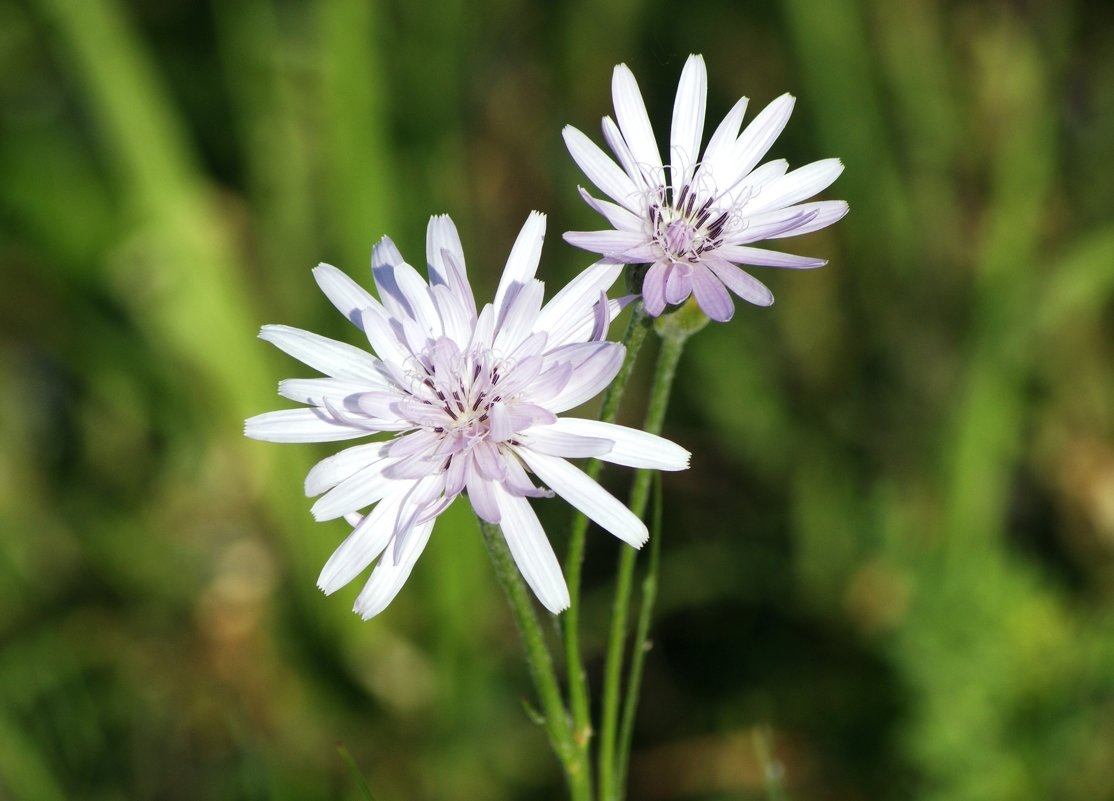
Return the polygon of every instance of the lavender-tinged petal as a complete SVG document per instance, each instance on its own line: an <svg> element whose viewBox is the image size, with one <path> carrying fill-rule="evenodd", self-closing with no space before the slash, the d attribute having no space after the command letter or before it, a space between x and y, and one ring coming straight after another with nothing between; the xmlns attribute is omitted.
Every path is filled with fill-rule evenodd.
<svg viewBox="0 0 1114 801"><path fill-rule="evenodd" d="M674 263L667 270L664 289L666 302L675 305L684 302L692 292L692 279L693 267L687 264L679 263Z"/></svg>
<svg viewBox="0 0 1114 801"><path fill-rule="evenodd" d="M672 166L671 182L675 186L683 186L689 182L699 157L700 140L704 129L707 88L707 73L703 58L698 55L690 55L682 72L675 100L671 129L671 141L670 155Z"/></svg>
<svg viewBox="0 0 1114 801"><path fill-rule="evenodd" d="M398 286L395 274L395 266L404 263L401 253L389 237L384 236L373 248L372 257L372 275L382 304L392 317L412 317L412 312L404 295Z"/></svg>
<svg viewBox="0 0 1114 801"><path fill-rule="evenodd" d="M537 430L604 440L611 443L611 449L597 456L604 461L636 468L676 471L689 468L690 452L665 438L636 429L596 420L562 417L550 426L529 431L532 439Z"/></svg>
<svg viewBox="0 0 1114 801"><path fill-rule="evenodd" d="M500 453L500 448L485 438L476 442L471 451L474 462L474 466L481 478L491 481L501 481L505 475L504 459Z"/></svg>
<svg viewBox="0 0 1114 801"><path fill-rule="evenodd" d="M583 472L564 459L539 453L526 448L519 448L517 452L529 468L554 491L593 521L620 539L637 548L641 547L649 537L646 527L638 517Z"/></svg>
<svg viewBox="0 0 1114 801"><path fill-rule="evenodd" d="M662 313L665 307L665 290L667 263L663 262L656 262L649 269L643 279L642 293L644 308L650 316L657 317Z"/></svg>
<svg viewBox="0 0 1114 801"><path fill-rule="evenodd" d="M545 407L535 404L528 403L520 400L508 405L508 410L512 426L516 432L524 430L532 426L551 424L559 418L548 408L548 403Z"/></svg>
<svg viewBox="0 0 1114 801"><path fill-rule="evenodd" d="M432 431L422 429L396 438L387 445L387 455L395 459L417 456L432 456L434 450L442 439L440 435Z"/></svg>
<svg viewBox="0 0 1114 801"><path fill-rule="evenodd" d="M386 443L376 442L349 447L317 463L307 474L304 484L305 493L307 497L317 496L351 477L360 471L374 464L380 464L381 469L386 467L390 462L386 457Z"/></svg>
<svg viewBox="0 0 1114 801"><path fill-rule="evenodd" d="M540 258L546 227L546 216L540 212L532 211L523 226L511 250L495 296L494 305L497 312L497 320L504 316L505 306L509 302L512 287L523 285L534 279Z"/></svg>
<svg viewBox="0 0 1114 801"><path fill-rule="evenodd" d="M741 226L727 235L724 239L725 243L731 245L747 244L778 236L806 225L816 216L816 212L804 212L795 207L770 212L751 218L746 218Z"/></svg>
<svg viewBox="0 0 1114 801"><path fill-rule="evenodd" d="M477 516L486 522L496 524L500 523L500 511L495 498L495 491L491 482L481 478L474 466L468 473L466 485L468 498Z"/></svg>
<svg viewBox="0 0 1114 801"><path fill-rule="evenodd" d="M520 435L521 446L539 453L567 458L601 457L612 449L613 444L611 440L554 429L554 424L529 428ZM561 423L560 418L553 423Z"/></svg>
<svg viewBox="0 0 1114 801"><path fill-rule="evenodd" d="M600 291L599 300L594 308L595 316L595 322L591 336L589 341L602 341L606 336L610 321L610 310L606 293Z"/></svg>
<svg viewBox="0 0 1114 801"><path fill-rule="evenodd" d="M279 395L290 400L305 404L323 406L323 398L329 398L335 402L341 402L351 395L368 391L368 382L325 378L311 378L309 379L285 379L279 382L278 389Z"/></svg>
<svg viewBox="0 0 1114 801"><path fill-rule="evenodd" d="M367 620L383 611L400 591L427 543L434 525L433 520L425 523L417 525L408 537L403 553L397 563L381 558L364 588L356 599L354 609L363 619Z"/></svg>
<svg viewBox="0 0 1114 801"><path fill-rule="evenodd" d="M639 211L641 194L629 176L593 142L579 130L567 125L563 130L563 136L570 154L588 179L605 194L621 205L635 213Z"/></svg>
<svg viewBox="0 0 1114 801"><path fill-rule="evenodd" d="M569 360L573 368L573 373L567 385L558 393L546 402L547 408L554 414L576 406L587 401L603 390L614 378L622 364L625 349L616 343L603 342L566 346L557 351L565 351L572 355L572 349L584 349L575 351L576 358ZM581 359L583 354L587 354L586 358Z"/></svg>
<svg viewBox="0 0 1114 801"><path fill-rule="evenodd" d="M401 482L388 478L385 474L384 462L375 462L360 470L338 484L319 498L311 508L311 514L319 522L338 518L352 512L357 511L379 501L389 493L395 491ZM388 468L394 462L386 464Z"/></svg>
<svg viewBox="0 0 1114 801"><path fill-rule="evenodd" d="M471 468L471 457L467 454L462 453L452 455L446 468L445 479L446 484L445 491L446 495L454 497L464 490Z"/></svg>
<svg viewBox="0 0 1114 801"><path fill-rule="evenodd" d="M559 394L567 385L573 374L573 366L568 363L560 363L552 366L542 371L530 384L523 388L523 394L528 397L540 399L548 405L549 399Z"/></svg>
<svg viewBox="0 0 1114 801"><path fill-rule="evenodd" d="M515 433L511 422L511 418L505 403L497 402L492 404L489 410L489 435L494 442L502 442L510 438Z"/></svg>
<svg viewBox="0 0 1114 801"><path fill-rule="evenodd" d="M640 232L611 230L603 230L590 232L574 231L566 232L563 236L564 240L573 246L613 258L621 259L622 254L631 249L647 244L646 235Z"/></svg>
<svg viewBox="0 0 1114 801"><path fill-rule="evenodd" d="M386 382L380 369L379 360L359 348L306 331L283 325L264 325L261 330L259 337L314 369L334 378L368 383L374 386L384 386Z"/></svg>
<svg viewBox="0 0 1114 801"><path fill-rule="evenodd" d="M264 413L248 418L245 422L244 432L246 437L264 441L284 443L299 443L339 441L367 436L372 432L367 429L354 427L336 422L330 416L316 408L301 408Z"/></svg>
<svg viewBox="0 0 1114 801"><path fill-rule="evenodd" d="M791 205L807 199L830 186L845 169L840 159L830 158L811 163L789 172L764 188L761 194L748 205L747 210L751 213L759 213Z"/></svg>
<svg viewBox="0 0 1114 801"><path fill-rule="evenodd" d="M504 489L514 495L522 497L535 497L548 498L553 497L553 493L547 489L535 486L517 458L512 455L505 459L507 471L502 484Z"/></svg>
<svg viewBox="0 0 1114 801"><path fill-rule="evenodd" d="M385 497L358 523L350 534L328 559L317 580L317 585L327 596L350 582L366 569L384 550L394 535L393 523L405 492L399 491Z"/></svg>
<svg viewBox="0 0 1114 801"><path fill-rule="evenodd" d="M708 254L703 261L729 290L744 300L758 306L768 306L773 304L774 300L772 292L762 283L731 263Z"/></svg>
<svg viewBox="0 0 1114 801"><path fill-rule="evenodd" d="M447 456L434 452L402 458L395 461L384 469L384 476L392 480L412 480L424 478L444 471L447 460Z"/></svg>
<svg viewBox="0 0 1114 801"><path fill-rule="evenodd" d="M827 260L801 256L752 247L731 245L725 245L715 250L715 254L732 263L795 269L809 269L821 267L827 264Z"/></svg>
<svg viewBox="0 0 1114 801"><path fill-rule="evenodd" d="M633 74L625 64L620 64L614 68L612 84L612 93L618 126L636 161L643 169L648 168L651 174L660 175L662 171L662 163L654 135L642 97Z"/></svg>
<svg viewBox="0 0 1114 801"><path fill-rule="evenodd" d="M367 291L347 275L332 265L321 263L313 271L314 278L324 294L342 314L358 327L362 327L362 318L360 312L365 307L379 304Z"/></svg>
<svg viewBox="0 0 1114 801"><path fill-rule="evenodd" d="M775 239L806 234L826 227L841 219L847 214L849 209L848 204L844 201L821 201L799 205L791 208L795 208L815 214L810 220L796 228L777 234L771 235L767 238Z"/></svg>
<svg viewBox="0 0 1114 801"><path fill-rule="evenodd" d="M698 305L709 318L717 322L726 322L732 318L734 311L734 302L721 281L706 266L696 266L691 277L692 290Z"/></svg>
<svg viewBox="0 0 1114 801"><path fill-rule="evenodd" d="M555 615L568 607L571 600L559 563L536 515L526 499L509 494L501 487L496 487L495 495L502 519L501 525L502 533L514 561L526 582L542 604Z"/></svg>

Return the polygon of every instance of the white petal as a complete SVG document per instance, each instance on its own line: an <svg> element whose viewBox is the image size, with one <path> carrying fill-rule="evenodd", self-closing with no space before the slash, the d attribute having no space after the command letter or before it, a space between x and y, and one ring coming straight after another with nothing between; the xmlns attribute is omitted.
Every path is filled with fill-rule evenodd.
<svg viewBox="0 0 1114 801"><path fill-rule="evenodd" d="M552 424L532 427L518 435L523 446L540 453L567 458L577 458L592 457L603 458L615 447L612 440L588 434L583 434L559 428L560 418Z"/></svg>
<svg viewBox="0 0 1114 801"><path fill-rule="evenodd" d="M395 267L395 278L400 291L406 299L413 313L413 318L426 338L435 338L444 333L440 318L429 291L429 287L419 274L411 265L404 263Z"/></svg>
<svg viewBox="0 0 1114 801"><path fill-rule="evenodd" d="M732 263L797 269L810 269L825 266L827 260L801 256L752 247L731 245L725 245L716 249L715 254Z"/></svg>
<svg viewBox="0 0 1114 801"><path fill-rule="evenodd" d="M738 229L729 233L725 240L727 244L740 245L756 242L766 239L794 235L793 232L806 228L818 214L818 210L806 210L798 206L791 206L750 217L746 217Z"/></svg>
<svg viewBox="0 0 1114 801"><path fill-rule="evenodd" d="M389 493L397 491L400 486L408 486L412 483L388 478L384 475L384 470L398 461L392 459L373 462L342 481L319 498L310 509L311 513L317 522L339 518L351 512L357 511L379 501Z"/></svg>
<svg viewBox="0 0 1114 801"><path fill-rule="evenodd" d="M426 250L431 284L446 285L461 302L462 307L474 319L476 312L474 297L465 270L465 259L458 232L449 215L436 215L431 218L427 228Z"/></svg>
<svg viewBox="0 0 1114 801"><path fill-rule="evenodd" d="M383 459L386 455L387 443L375 442L347 448L317 463L308 473L305 480L305 493L307 497L312 497L320 494L349 478L359 471Z"/></svg>
<svg viewBox="0 0 1114 801"><path fill-rule="evenodd" d="M316 408L302 408L297 409L274 411L254 416L245 420L244 435L250 438L264 441L286 443L298 443L338 441L367 436L373 432L368 430L337 423L330 416Z"/></svg>
<svg viewBox="0 0 1114 801"><path fill-rule="evenodd" d="M662 175L662 163L654 135L642 97L633 74L625 64L620 64L613 69L612 92L618 125L636 161L642 169L647 169L651 175Z"/></svg>
<svg viewBox="0 0 1114 801"><path fill-rule="evenodd" d="M546 216L540 212L532 211L523 226L512 248L495 295L494 306L497 312L496 321L502 320L505 313L505 305L509 302L520 287L534 278L540 258L546 225Z"/></svg>
<svg viewBox="0 0 1114 801"><path fill-rule="evenodd" d="M373 386L387 386L380 368L379 361L365 351L350 345L299 329L283 325L264 325L261 330L259 337L320 372L338 379L366 382Z"/></svg>
<svg viewBox="0 0 1114 801"><path fill-rule="evenodd" d="M643 279L642 294L645 309L650 316L656 317L661 314L665 306L665 280L669 265L665 262L656 262L649 269Z"/></svg>
<svg viewBox="0 0 1114 801"><path fill-rule="evenodd" d="M830 186L844 170L844 166L839 159L833 158L817 161L801 167L788 173L767 185L746 207L748 213L759 213L791 205L807 199Z"/></svg>
<svg viewBox="0 0 1114 801"><path fill-rule="evenodd" d="M317 585L327 596L346 585L367 568L375 558L381 554L394 536L394 523L404 493L398 492L384 498L357 524L349 535L328 559L317 580Z"/></svg>
<svg viewBox="0 0 1114 801"><path fill-rule="evenodd" d="M545 407L555 413L577 406L594 397L612 382L622 364L626 349L617 343L605 342L594 342L577 345L567 345L552 352L554 364L567 359L573 365L573 374L569 381L557 395L544 401Z"/></svg>
<svg viewBox="0 0 1114 801"><path fill-rule="evenodd" d="M641 194L629 176L593 142L579 130L567 125L563 130L563 136L570 153L585 175L603 192L618 203L635 213L639 211Z"/></svg>
<svg viewBox="0 0 1114 801"><path fill-rule="evenodd" d="M373 248L372 257L372 274L382 304L392 317L410 317L412 313L405 297L398 286L395 274L395 266L405 262L398 249L389 237L384 236Z"/></svg>
<svg viewBox="0 0 1114 801"><path fill-rule="evenodd" d="M757 115L741 134L732 152L726 169L739 175L744 175L752 169L768 151L784 128L792 112L795 100L790 94L784 94L773 101Z"/></svg>
<svg viewBox="0 0 1114 801"><path fill-rule="evenodd" d="M368 382L343 380L331 378L312 378L308 379L285 379L279 382L278 393L283 397L300 403L323 406L326 398L338 405L342 404L344 399L354 394L364 393L376 387L369 387Z"/></svg>
<svg viewBox="0 0 1114 801"><path fill-rule="evenodd" d="M427 543L434 524L433 520L416 525L407 537L407 541L397 563L390 559L381 558L364 588L358 596L353 609L366 620L380 613L392 601L404 584Z"/></svg>
<svg viewBox="0 0 1114 801"><path fill-rule="evenodd" d="M392 324L392 319L376 309L368 308L362 314L364 331L372 348L397 379L402 366L406 364L413 355L408 344L401 340L396 329Z"/></svg>
<svg viewBox="0 0 1114 801"><path fill-rule="evenodd" d="M543 307L538 316L535 330L548 332L549 347L554 348L575 340L571 337L580 322L594 319L592 309L597 300L599 292L609 290L623 271L623 265L614 263L598 262L583 271L564 287Z"/></svg>
<svg viewBox="0 0 1114 801"><path fill-rule="evenodd" d="M640 519L583 472L564 459L539 453L526 448L518 448L516 451L531 470L553 490L590 519L612 534L635 547L641 547L648 538L648 531Z"/></svg>
<svg viewBox="0 0 1114 801"><path fill-rule="evenodd" d="M676 96L672 120L670 157L672 165L671 184L675 187L687 184L692 176L699 157L700 141L704 126L707 88L707 73L703 58L698 55L690 55L683 70Z"/></svg>
<svg viewBox="0 0 1114 801"><path fill-rule="evenodd" d="M322 291L340 312L359 328L362 324L360 310L366 306L379 304L372 295L342 271L331 265L320 263L313 271L314 277Z"/></svg>
<svg viewBox="0 0 1114 801"><path fill-rule="evenodd" d="M533 509L525 498L512 496L500 487L496 488L496 498L501 514L501 525L502 533L517 567L541 603L555 615L568 607L571 599L558 561Z"/></svg>
<svg viewBox="0 0 1114 801"><path fill-rule="evenodd" d="M738 100L735 105L725 117L710 138L701 163L696 173L698 184L706 175L714 179L722 173L721 162L728 158L733 150L739 133L739 129L747 107L748 99L744 97Z"/></svg>
<svg viewBox="0 0 1114 801"><path fill-rule="evenodd" d="M602 119L602 131L606 142L618 159L620 165L638 189L648 189L658 186L662 180L662 175L652 173L647 165L638 163L617 125L611 117L607 116Z"/></svg>
<svg viewBox="0 0 1114 801"><path fill-rule="evenodd" d="M459 297L444 285L437 285L432 288L431 294L440 317L442 326L446 336L458 343L467 342L471 335L471 319L469 313L462 305Z"/></svg>
<svg viewBox="0 0 1114 801"><path fill-rule="evenodd" d="M673 471L688 469L690 454L687 450L665 438L636 429L611 423L581 418L559 418L554 424L544 428L532 429L527 433L534 435L536 431L548 430L581 436L610 440L613 444L611 450L598 457L605 461L630 467Z"/></svg>
<svg viewBox="0 0 1114 801"><path fill-rule="evenodd" d="M468 498L477 516L488 523L499 524L501 515L495 495L494 483L480 477L477 469L473 466L467 470L466 482Z"/></svg>
<svg viewBox="0 0 1114 801"><path fill-rule="evenodd" d="M613 227L619 230L641 231L643 224L642 217L617 204L595 198L582 188L578 187L580 195L590 207L605 218Z"/></svg>
<svg viewBox="0 0 1114 801"><path fill-rule="evenodd" d="M541 281L531 279L520 288L506 305L504 317L499 323L494 345L496 351L504 354L514 350L530 335L536 323L544 293L544 286Z"/></svg>

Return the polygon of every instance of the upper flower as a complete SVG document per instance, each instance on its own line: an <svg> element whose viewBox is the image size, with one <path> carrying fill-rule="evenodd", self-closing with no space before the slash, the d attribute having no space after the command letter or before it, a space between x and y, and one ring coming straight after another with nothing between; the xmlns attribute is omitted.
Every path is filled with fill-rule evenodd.
<svg viewBox="0 0 1114 801"><path fill-rule="evenodd" d="M755 168L784 128L795 100L786 93L772 102L739 134L748 99L741 98L716 129L699 160L707 93L707 73L702 56L691 55L684 67L675 101L670 140L670 163L663 164L635 78L625 64L614 69L612 88L617 123L607 116L603 120L603 136L619 161L618 165L580 131L568 125L563 134L571 155L589 179L616 203L596 199L581 189L585 201L608 220L615 230L565 233L567 242L619 262L652 264L643 281L644 308L655 317L669 304L679 304L692 294L707 315L718 322L732 317L735 305L727 290L756 305L770 305L774 299L768 288L735 265L740 264L796 268L821 267L826 261L746 246L759 240L789 237L818 230L842 218L849 210L845 201L800 202L829 186L844 169L838 158L818 161L787 173L787 161L774 160Z"/></svg>
<svg viewBox="0 0 1114 801"><path fill-rule="evenodd" d="M635 515L566 459L589 456L634 467L676 470L687 467L689 452L662 438L622 426L556 415L589 400L611 382L623 362L624 348L601 339L621 304L603 295L622 271L619 264L583 273L543 306L543 284L535 278L545 227L544 215L532 213L514 244L493 302L477 313L457 231L448 216L432 217L427 232L428 285L386 237L373 248L372 271L381 302L332 265L319 265L313 274L328 299L366 335L374 354L297 328L265 325L259 336L329 377L281 381L279 394L309 407L270 412L246 420L246 436L276 442L338 441L385 433L387 438L349 448L315 465L305 480L306 495L323 494L311 509L318 521L345 517L355 528L326 564L317 583L328 594L346 584L380 558L354 608L366 619L382 611L398 592L429 538L436 517L464 490L480 518L500 524L512 555L528 584L546 607L555 613L567 607L570 599L559 564L527 498L554 494L534 485L530 472L601 526L637 548L647 539L647 528Z"/></svg>

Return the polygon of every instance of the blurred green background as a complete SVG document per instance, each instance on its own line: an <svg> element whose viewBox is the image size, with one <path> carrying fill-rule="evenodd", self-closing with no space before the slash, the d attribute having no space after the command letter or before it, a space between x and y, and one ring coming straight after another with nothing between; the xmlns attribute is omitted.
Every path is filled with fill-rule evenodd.
<svg viewBox="0 0 1114 801"><path fill-rule="evenodd" d="M935 2L931 0L593 2L262 0L2 0L0 30L0 799L358 799L335 742L346 743L380 799L558 799L563 783L542 735L521 709L530 684L475 526L459 505L444 518L408 585L384 616L365 624L348 611L358 585L324 599L313 580L346 526L312 523L300 480L330 446L279 446L242 439L242 418L280 406L275 381L307 371L254 338L260 323L282 321L356 342L357 336L316 290L309 268L327 260L366 282L370 244L387 232L420 264L428 215L449 211L460 227L478 296L490 295L516 230L532 207L550 213L543 269L552 292L591 260L560 242L559 232L596 226L574 189L583 182L559 138L565 122L596 135L615 62L632 66L663 137L684 57L702 51L710 70L709 129L743 93L757 106L791 90L798 109L771 154L796 164L839 155L847 172L825 196L849 200L852 214L834 228L783 245L832 263L810 274L758 270L779 297L772 310L746 309L692 341L683 364L666 433L695 452L692 470L667 477L662 591L631 770L633 800L765 798L754 731L768 731L793 799L1114 799L1114 371L1114 7L1102 2ZM589 540L584 626L595 687L617 543L597 530ZM552 502L539 506L560 553L567 510ZM628 391L624 420L640 420L646 369ZM622 494L630 475L613 469L606 482Z"/></svg>

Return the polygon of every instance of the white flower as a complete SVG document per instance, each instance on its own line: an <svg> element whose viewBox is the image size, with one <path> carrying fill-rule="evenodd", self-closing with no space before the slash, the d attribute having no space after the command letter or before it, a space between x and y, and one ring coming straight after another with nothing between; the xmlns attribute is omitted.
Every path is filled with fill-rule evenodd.
<svg viewBox="0 0 1114 801"><path fill-rule="evenodd" d="M588 178L616 203L595 199L581 188L582 197L613 226L614 230L566 233L567 242L619 262L651 265L644 278L642 293L647 312L657 317L668 304L679 304L692 294L709 318L724 322L733 315L734 304L727 289L756 306L774 302L770 291L736 264L797 268L820 267L825 261L747 246L758 241L799 235L823 228L842 218L849 210L845 201L800 202L829 186L844 169L839 159L825 159L788 172L786 160L774 160L755 168L784 128L795 102L788 93L774 100L739 134L748 99L740 99L714 132L700 161L698 157L704 123L707 88L706 70L702 56L691 55L684 67L675 101L670 140L670 164L663 165L645 107L633 74L623 63L614 68L612 87L617 123L609 117L603 118L603 136L619 161L618 165L580 131L568 125L563 134L570 153Z"/></svg>
<svg viewBox="0 0 1114 801"><path fill-rule="evenodd" d="M581 274L543 306L543 284L535 278L545 227L544 215L532 213L513 246L494 300L477 313L457 231L448 216L431 218L427 235L428 285L386 237L373 248L372 270L381 303L338 269L322 264L313 271L320 287L332 303L365 334L373 353L296 328L266 325L259 336L329 377L282 380L279 394L309 407L264 413L245 421L246 436L276 442L324 442L387 434L324 459L308 473L304 487L308 496L323 494L311 508L316 520L345 517L355 528L324 566L317 584L331 594L379 559L354 608L366 619L382 611L397 594L427 542L437 516L464 490L479 518L500 525L517 566L541 602L554 613L568 607L569 598L561 568L527 498L560 495L602 527L637 548L648 538L644 523L567 459L588 456L632 467L677 470L687 467L689 452L662 438L618 425L557 415L590 399L610 383L623 361L624 348L601 338L622 304L603 295L621 272L621 265L607 265ZM554 492L534 486L531 472Z"/></svg>

